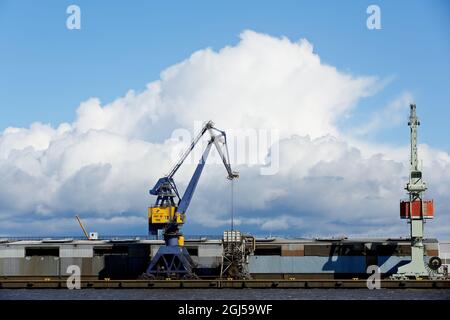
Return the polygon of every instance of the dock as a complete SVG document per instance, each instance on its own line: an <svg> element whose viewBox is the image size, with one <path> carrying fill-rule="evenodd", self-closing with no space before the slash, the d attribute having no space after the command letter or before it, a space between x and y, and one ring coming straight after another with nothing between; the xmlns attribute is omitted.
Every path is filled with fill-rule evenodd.
<svg viewBox="0 0 450 320"><path fill-rule="evenodd" d="M223 288L234 289L267 289L276 288L280 289L284 288L293 289L319 289L344 288L367 289L367 280L363 279L341 279L315 279L307 280L303 279L299 280L295 279L289 280L260 279L254 280L227 280L223 279L191 280L115 280L105 279L103 280L81 280L81 289L96 289L100 288L104 289L108 288L115 289L181 289L185 288L194 289L210 289L215 288L219 289ZM67 279L48 278L36 279L2 278L0 281L0 289L17 289L50 288L55 289L59 288L63 289L67 289ZM434 280L424 279L422 280L380 280L380 288L385 289L450 289L450 280Z"/></svg>

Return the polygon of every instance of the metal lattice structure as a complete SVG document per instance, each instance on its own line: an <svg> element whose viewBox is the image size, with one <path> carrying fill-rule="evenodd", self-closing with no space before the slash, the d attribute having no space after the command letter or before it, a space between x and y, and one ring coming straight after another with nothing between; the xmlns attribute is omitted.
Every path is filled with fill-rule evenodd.
<svg viewBox="0 0 450 320"><path fill-rule="evenodd" d="M255 248L255 238L251 236L242 234L240 231L232 230L228 231L224 231L222 240L223 248L222 260L220 276L221 278L244 279L251 279L251 276L248 270L248 256L254 252Z"/></svg>

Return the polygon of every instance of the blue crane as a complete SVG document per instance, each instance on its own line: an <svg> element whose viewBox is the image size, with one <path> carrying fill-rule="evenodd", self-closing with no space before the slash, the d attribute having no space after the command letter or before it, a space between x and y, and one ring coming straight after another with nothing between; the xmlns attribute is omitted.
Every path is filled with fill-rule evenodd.
<svg viewBox="0 0 450 320"><path fill-rule="evenodd" d="M187 279L196 277L193 271L194 263L187 250L184 246L184 238L179 228L184 224L186 216L186 212L189 206L208 156L212 146L214 144L223 162L228 174L227 179L232 180L239 177L238 173L231 169L225 132L217 129L212 121L208 121L194 139L178 161L173 167L168 174L158 180L154 187L149 191L151 195L157 196L156 202L154 206L148 208L149 228L149 234L158 236L160 230L163 232L165 245L160 247L143 276L150 279L159 278L183 278ZM182 197L180 197L178 189L173 178L175 174L182 165L185 160L206 132L210 132L210 137L206 148Z"/></svg>

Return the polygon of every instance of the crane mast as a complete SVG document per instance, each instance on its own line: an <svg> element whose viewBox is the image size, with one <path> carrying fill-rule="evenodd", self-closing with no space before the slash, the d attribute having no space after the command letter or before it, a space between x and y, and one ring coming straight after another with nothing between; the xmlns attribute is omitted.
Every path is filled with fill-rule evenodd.
<svg viewBox="0 0 450 320"><path fill-rule="evenodd" d="M424 246L423 242L424 232L424 227L425 219L429 219L433 218L433 200L423 200L424 192L428 189L422 178L422 172L419 167L418 159L417 140L417 133L420 122L416 114L416 104L410 104L410 114L408 124L410 128L410 165L409 180L405 188L408 194L409 199L400 202L400 218L407 219L410 226L411 252L411 261L405 265L399 267L396 276L399 277L423 277L428 276L430 272L426 268Z"/></svg>

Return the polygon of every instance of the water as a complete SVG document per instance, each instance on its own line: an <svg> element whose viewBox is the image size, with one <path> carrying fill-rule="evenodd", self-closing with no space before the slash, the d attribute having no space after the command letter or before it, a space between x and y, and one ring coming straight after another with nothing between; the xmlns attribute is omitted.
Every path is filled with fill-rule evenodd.
<svg viewBox="0 0 450 320"><path fill-rule="evenodd" d="M260 300L370 300L450 300L450 289L381 289L377 290L359 289L174 289L85 289L79 290L57 289L0 289L0 300L122 300L157 300L161 299L168 300L233 300L237 299Z"/></svg>

